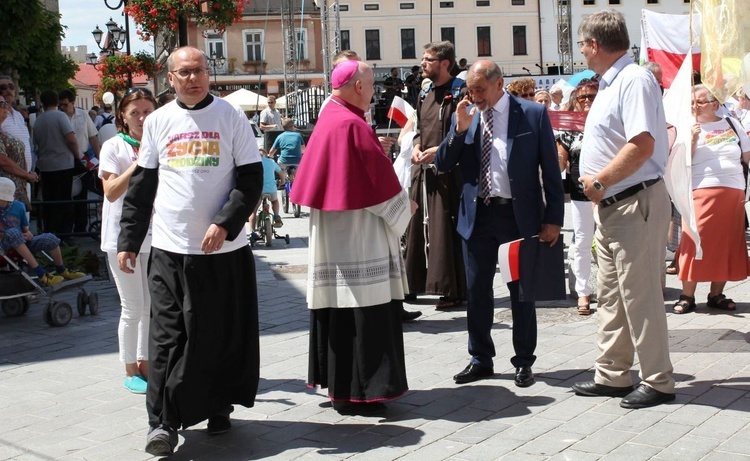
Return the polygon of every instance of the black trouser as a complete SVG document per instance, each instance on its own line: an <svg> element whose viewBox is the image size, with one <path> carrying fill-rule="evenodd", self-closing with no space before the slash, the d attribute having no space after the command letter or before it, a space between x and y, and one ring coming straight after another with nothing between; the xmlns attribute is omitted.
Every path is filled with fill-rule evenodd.
<svg viewBox="0 0 750 461"><path fill-rule="evenodd" d="M43 202L52 201L71 200L72 184L74 168L70 169L46 172L41 172L42 196ZM73 211L72 204L67 204L43 204L42 208L43 226L44 232L59 234L71 233L73 229Z"/></svg>
<svg viewBox="0 0 750 461"><path fill-rule="evenodd" d="M230 404L240 404L249 407L253 406L259 379L259 353L257 288L255 280L254 260L249 245L232 252L207 255L182 255L152 247L149 265L149 288L151 295L151 315L149 333L149 370L146 406L150 427L168 426L173 429L189 427L216 414L224 414Z"/></svg>

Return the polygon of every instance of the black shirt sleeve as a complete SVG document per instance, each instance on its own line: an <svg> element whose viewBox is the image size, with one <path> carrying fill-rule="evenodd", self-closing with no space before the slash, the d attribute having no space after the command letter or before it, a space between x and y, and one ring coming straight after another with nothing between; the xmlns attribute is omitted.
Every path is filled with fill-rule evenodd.
<svg viewBox="0 0 750 461"><path fill-rule="evenodd" d="M149 169L137 166L130 179L128 189L124 197L122 215L120 223L121 229L118 239L117 252L125 251L138 253L148 231L158 184L158 169Z"/></svg>
<svg viewBox="0 0 750 461"><path fill-rule="evenodd" d="M214 218L212 223L220 226L228 231L227 240L232 241L243 231L246 222L260 200L263 183L263 169L262 162L257 162L240 166L235 168L235 186L230 193L228 201Z"/></svg>

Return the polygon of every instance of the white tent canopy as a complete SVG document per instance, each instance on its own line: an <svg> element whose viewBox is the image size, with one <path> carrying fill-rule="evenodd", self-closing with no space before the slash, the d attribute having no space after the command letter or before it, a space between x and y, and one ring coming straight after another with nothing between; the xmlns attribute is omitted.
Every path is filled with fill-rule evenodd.
<svg viewBox="0 0 750 461"><path fill-rule="evenodd" d="M267 107L267 98L249 90L245 89L240 89L222 98L227 101L242 108L244 111L261 110Z"/></svg>

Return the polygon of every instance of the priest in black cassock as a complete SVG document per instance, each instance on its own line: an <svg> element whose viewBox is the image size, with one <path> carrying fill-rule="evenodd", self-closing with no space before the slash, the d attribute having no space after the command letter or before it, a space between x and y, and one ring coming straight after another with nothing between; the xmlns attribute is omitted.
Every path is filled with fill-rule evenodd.
<svg viewBox="0 0 750 461"><path fill-rule="evenodd" d="M138 251L152 221L152 248L148 276L152 302L149 347L150 366L146 404L150 426L145 451L156 456L169 456L177 445L177 429L192 426L208 418L208 434L214 435L229 431L232 403L252 407L258 387L259 371L258 309L254 262L243 227L261 196L263 169L251 126L241 109L209 94L208 66L205 54L196 48L183 47L171 54L167 62L169 82L176 92L176 100L157 110L145 120L137 167L132 176L124 202L118 246L118 261L121 271L130 272Z"/></svg>

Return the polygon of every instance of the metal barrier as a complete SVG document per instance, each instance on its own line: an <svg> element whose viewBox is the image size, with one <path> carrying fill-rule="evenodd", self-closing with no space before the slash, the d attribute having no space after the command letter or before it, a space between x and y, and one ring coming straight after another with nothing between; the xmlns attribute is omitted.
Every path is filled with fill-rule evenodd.
<svg viewBox="0 0 750 461"><path fill-rule="evenodd" d="M90 237L96 240L100 240L103 197L94 198L94 199L76 200L36 201L31 201L32 209L32 218L36 220L37 229L37 233L46 232L42 225L44 208L46 206L73 205L86 205L86 231L73 232L73 222L71 222L71 232L53 232L58 238L77 237ZM74 216L75 211L71 211L71 220L74 220Z"/></svg>

